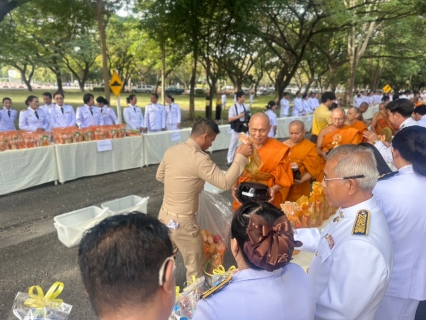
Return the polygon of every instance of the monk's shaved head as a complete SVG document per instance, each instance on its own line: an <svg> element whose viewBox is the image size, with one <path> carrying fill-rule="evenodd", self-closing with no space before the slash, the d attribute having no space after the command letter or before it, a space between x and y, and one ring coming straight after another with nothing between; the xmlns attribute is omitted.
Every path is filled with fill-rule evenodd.
<svg viewBox="0 0 426 320"><path fill-rule="evenodd" d="M260 112L253 115L250 120L250 124L252 124L252 122L257 121L265 122L266 127L267 126L270 126L270 122L269 117L264 113Z"/></svg>
<svg viewBox="0 0 426 320"><path fill-rule="evenodd" d="M336 127L336 128L340 128L344 126L345 124L345 113L343 109L341 108L337 108L332 111L331 116L332 125Z"/></svg>
<svg viewBox="0 0 426 320"><path fill-rule="evenodd" d="M260 112L253 115L250 120L249 127L250 135L252 138L253 142L255 146L261 146L266 142L268 138L268 134L271 129L270 121L268 116L265 114Z"/></svg>
<svg viewBox="0 0 426 320"><path fill-rule="evenodd" d="M297 129L304 130L305 130L304 122L303 122L299 120L294 120L290 123L289 128L291 128L292 126L296 126L299 128Z"/></svg>
<svg viewBox="0 0 426 320"><path fill-rule="evenodd" d="M339 108L335 108L332 112L331 117L335 116L339 116L341 115L345 116L345 112L342 108L338 107Z"/></svg>
<svg viewBox="0 0 426 320"><path fill-rule="evenodd" d="M355 112L358 116L360 114L360 110L356 107L352 107L348 109L348 112Z"/></svg>

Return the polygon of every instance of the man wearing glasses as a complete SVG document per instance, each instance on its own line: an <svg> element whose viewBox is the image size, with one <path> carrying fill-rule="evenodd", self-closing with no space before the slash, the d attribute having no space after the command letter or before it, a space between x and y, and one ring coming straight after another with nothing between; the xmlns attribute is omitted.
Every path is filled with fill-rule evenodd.
<svg viewBox="0 0 426 320"><path fill-rule="evenodd" d="M175 263L173 257L173 249L169 234L168 228L157 219L139 212L133 212L127 215L118 215L107 218L94 227L88 230L80 244L78 256L79 265L85 291L97 316L100 320L107 319L152 319L165 320L169 319L175 300Z"/></svg>
<svg viewBox="0 0 426 320"><path fill-rule="evenodd" d="M303 246L299 249L315 253L310 266L308 275L313 286L316 301L315 319L374 319L376 312L389 284L393 263L392 241L385 217L372 195L372 191L378 179L375 157L372 151L364 147L356 145L344 145L333 149L330 153L325 167L323 185L326 199L331 206L339 207L332 221L321 232L315 228L296 229L295 240L303 241Z"/></svg>

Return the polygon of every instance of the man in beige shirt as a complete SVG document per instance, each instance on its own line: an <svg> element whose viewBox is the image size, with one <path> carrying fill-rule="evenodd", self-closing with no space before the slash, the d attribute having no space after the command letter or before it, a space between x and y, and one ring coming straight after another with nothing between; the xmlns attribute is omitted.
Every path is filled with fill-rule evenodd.
<svg viewBox="0 0 426 320"><path fill-rule="evenodd" d="M164 183L164 196L158 219L169 227L175 254L179 249L182 254L187 272L187 281L191 280L192 276L199 277L203 276L203 265L204 261L203 242L199 227L195 216L199 206L199 195L202 190L206 181L222 190L229 190L241 174L248 161L247 157L253 153L253 146L243 144L238 148L233 162L227 172L223 173L204 151L208 149L220 132L217 124L212 119L201 119L194 124L190 138L185 142L167 149L157 171L157 180Z"/></svg>

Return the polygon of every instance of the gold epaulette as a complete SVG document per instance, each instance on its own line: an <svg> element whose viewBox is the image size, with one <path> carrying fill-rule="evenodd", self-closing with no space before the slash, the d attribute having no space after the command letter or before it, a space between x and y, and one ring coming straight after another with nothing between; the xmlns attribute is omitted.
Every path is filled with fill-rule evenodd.
<svg viewBox="0 0 426 320"><path fill-rule="evenodd" d="M367 210L359 210L357 214L353 227L352 232L353 235L368 235L369 229L370 219L371 213Z"/></svg>
<svg viewBox="0 0 426 320"><path fill-rule="evenodd" d="M232 275L229 275L226 279L217 285L211 288L202 294L201 299L204 299L220 290L229 283L232 279Z"/></svg>
<svg viewBox="0 0 426 320"><path fill-rule="evenodd" d="M381 175L380 175L378 179L380 180L384 180L389 178L392 177L398 173L398 171L394 171L396 172L391 172Z"/></svg>

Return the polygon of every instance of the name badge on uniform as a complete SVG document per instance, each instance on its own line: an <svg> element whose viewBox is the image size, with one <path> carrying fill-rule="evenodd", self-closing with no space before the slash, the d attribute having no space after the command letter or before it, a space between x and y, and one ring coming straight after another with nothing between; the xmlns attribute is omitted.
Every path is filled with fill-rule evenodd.
<svg viewBox="0 0 426 320"><path fill-rule="evenodd" d="M325 237L327 236L328 238L328 234L325 236L320 239L320 240L318 248L318 253L320 257L319 258L321 259L321 263L323 263L331 254L331 249L327 238Z"/></svg>

